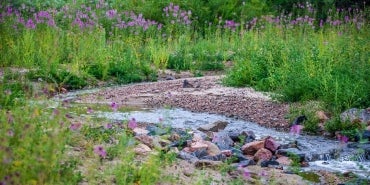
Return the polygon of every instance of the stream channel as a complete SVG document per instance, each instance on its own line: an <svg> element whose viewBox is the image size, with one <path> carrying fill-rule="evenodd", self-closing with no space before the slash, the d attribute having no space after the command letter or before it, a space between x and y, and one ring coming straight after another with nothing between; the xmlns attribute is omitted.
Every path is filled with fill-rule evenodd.
<svg viewBox="0 0 370 185"><path fill-rule="evenodd" d="M218 121L226 121L229 123L224 131L231 131L235 130L242 131L253 131L257 140L262 139L268 136L272 136L279 144L288 144L297 141L299 150L305 155L305 160L309 162L309 166L301 169L305 171L320 170L343 173L348 172L354 173L364 178L370 180L370 154L365 154L364 150L348 146L358 144L356 143L341 143L336 140L325 138L321 136L303 135L293 135L293 134L263 127L255 123L239 119L232 118L217 114L199 113L188 111L183 109L175 108L165 109L167 108L158 108L154 109L145 107L128 112L96 111L92 115L99 118L106 118L113 121L121 121L135 118L137 122L159 123L160 118L162 125L174 128L192 129L195 130L200 126ZM73 102L79 95L96 92L98 90L82 90L61 95L53 99L53 102L59 104L64 100L69 100ZM80 105L76 102L75 106Z"/></svg>

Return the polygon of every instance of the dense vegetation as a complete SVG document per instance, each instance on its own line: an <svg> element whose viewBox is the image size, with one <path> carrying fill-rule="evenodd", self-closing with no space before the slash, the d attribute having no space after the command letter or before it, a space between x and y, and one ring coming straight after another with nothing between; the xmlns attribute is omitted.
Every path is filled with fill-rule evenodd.
<svg viewBox="0 0 370 185"><path fill-rule="evenodd" d="M28 108L23 107L27 99L47 96L63 88L78 89L96 85L98 81L107 81L117 84L156 80L158 71L166 69L189 70L200 76L204 70L226 70L225 84L233 86L251 86L264 91L275 92L277 99L289 102L303 102L313 100L323 102L325 109L335 115L350 107L370 107L370 52L369 14L368 3L363 1L313 1L293 3L289 0L271 1L266 0L238 1L221 1L217 0L205 1L92 1L27 1L17 0L0 3L0 67L4 74L0 82L0 123L7 126L0 129L1 138L0 153L5 161L0 168L0 178L11 176L21 176L20 180L14 183L33 184L61 182L67 175L73 183L82 179L77 175L70 176L76 164L75 159L68 159L51 155L56 151L63 151L66 144L74 143L72 132L62 126L54 131L47 128L58 128L65 118L54 112L36 106ZM146 170L130 164L127 169L114 169L135 171L134 179L120 179L124 182L146 181L140 170ZM41 83L45 93L41 95L33 91L35 82ZM346 129L337 122L332 131ZM119 145L115 152L125 150L127 145ZM154 157L148 168L157 168ZM225 62L232 62L232 68L226 68ZM93 141L85 147L91 150ZM157 174L152 174L154 179L158 179ZM124 160L130 161L130 156Z"/></svg>

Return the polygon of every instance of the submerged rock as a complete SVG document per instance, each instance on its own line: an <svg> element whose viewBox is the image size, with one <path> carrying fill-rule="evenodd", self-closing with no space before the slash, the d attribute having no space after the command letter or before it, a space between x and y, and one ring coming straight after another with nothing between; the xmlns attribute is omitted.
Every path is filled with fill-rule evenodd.
<svg viewBox="0 0 370 185"><path fill-rule="evenodd" d="M200 126L198 129L199 130L205 132L218 132L225 129L226 127L229 123L225 121L216 121L216 122Z"/></svg>

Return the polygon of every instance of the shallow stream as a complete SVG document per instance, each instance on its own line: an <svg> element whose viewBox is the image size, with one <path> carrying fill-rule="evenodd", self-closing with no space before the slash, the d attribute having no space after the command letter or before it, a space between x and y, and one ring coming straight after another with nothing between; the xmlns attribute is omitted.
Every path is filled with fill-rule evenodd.
<svg viewBox="0 0 370 185"><path fill-rule="evenodd" d="M325 138L320 136L302 135L297 135L268 128L263 127L255 123L216 114L189 112L191 111L175 108L168 109L164 108L152 109L143 107L143 108L127 112L95 111L92 115L99 118L105 118L117 121L127 120L133 118L140 122L160 123L165 126L170 126L174 128L181 128L196 129L202 125L219 121L225 121L229 122L228 126L224 130L229 131L235 130L242 131L253 131L257 140L271 135L279 144L286 144L297 141L300 152L304 153L306 157L306 161L309 161L309 167L303 168L304 171L319 170L323 170L335 172L352 172L365 178L370 179L370 160L366 160L364 156L364 152L358 149L348 147L349 143L345 144L335 140ZM59 102L64 99L69 99L73 100L77 95L87 93L93 93L94 90L90 91L82 91L75 93L70 93L56 100ZM80 104L74 104L78 106Z"/></svg>

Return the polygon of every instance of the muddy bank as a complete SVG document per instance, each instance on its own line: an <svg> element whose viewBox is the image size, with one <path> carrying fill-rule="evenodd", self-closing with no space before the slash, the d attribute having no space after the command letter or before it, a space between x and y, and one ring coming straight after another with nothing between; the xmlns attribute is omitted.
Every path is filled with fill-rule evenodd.
<svg viewBox="0 0 370 185"><path fill-rule="evenodd" d="M284 117L288 112L289 105L272 101L268 95L256 91L251 88L233 88L223 86L221 82L223 76L205 76L207 77L189 78L184 78L148 83L143 83L116 87L106 88L94 93L81 96L77 102L84 103L99 103L108 104L115 102L122 106L126 105L142 107L158 107L169 106L183 108L193 111L202 112L215 113L238 118L254 122L266 127L283 128L288 128L288 121ZM192 85L184 89L183 85L185 79Z"/></svg>

